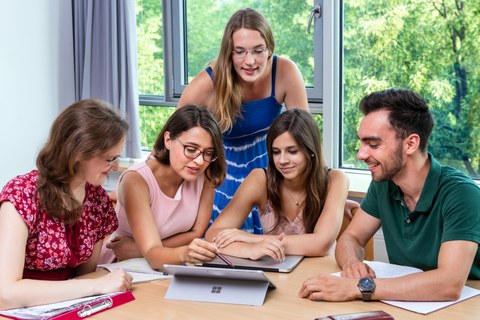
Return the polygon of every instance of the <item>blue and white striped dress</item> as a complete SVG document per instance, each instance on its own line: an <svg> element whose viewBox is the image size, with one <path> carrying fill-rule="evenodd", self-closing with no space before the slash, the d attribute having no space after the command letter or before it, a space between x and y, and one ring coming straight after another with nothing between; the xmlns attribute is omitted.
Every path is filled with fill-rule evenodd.
<svg viewBox="0 0 480 320"><path fill-rule="evenodd" d="M266 146L266 137L268 129L275 118L280 114L282 107L275 98L276 56L273 56L272 71L272 85L271 96L263 99L247 102L243 104L242 113L242 117L236 120L235 124L231 130L223 134L223 141L225 149L227 165L227 177L223 185L216 189L214 204L211 223L226 206L232 198L235 192L244 179L250 172L253 168L266 168L268 164L268 158ZM241 228L251 233L262 234L262 229L257 208L254 208ZM212 70L208 67L206 70L213 79Z"/></svg>

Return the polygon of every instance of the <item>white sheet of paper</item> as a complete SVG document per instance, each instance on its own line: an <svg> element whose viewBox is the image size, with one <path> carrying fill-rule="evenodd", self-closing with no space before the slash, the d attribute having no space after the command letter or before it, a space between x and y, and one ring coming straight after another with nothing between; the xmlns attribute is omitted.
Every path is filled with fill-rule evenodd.
<svg viewBox="0 0 480 320"><path fill-rule="evenodd" d="M98 265L98 267L105 268L111 272L118 269L123 269L127 272L131 274L133 278L133 283L139 283L149 281L171 278L171 275L163 271L159 271L151 268L145 258L136 258L122 261L108 264L104 264Z"/></svg>
<svg viewBox="0 0 480 320"><path fill-rule="evenodd" d="M385 300L380 301L388 304L421 314L427 314L449 306L480 294L480 290L475 289L464 285L460 298L455 301L424 302L403 301ZM367 264L374 270L377 278L390 278L404 276L415 273L422 272L422 270L414 267L391 264L377 261L363 261ZM339 272L332 274L340 277L340 272Z"/></svg>
<svg viewBox="0 0 480 320"><path fill-rule="evenodd" d="M399 301L385 300L381 300L382 302L414 312L423 314L427 314L460 302L464 300L468 299L480 294L480 290L479 290L466 286L463 287L461 295L459 299L454 301L425 302L419 302Z"/></svg>

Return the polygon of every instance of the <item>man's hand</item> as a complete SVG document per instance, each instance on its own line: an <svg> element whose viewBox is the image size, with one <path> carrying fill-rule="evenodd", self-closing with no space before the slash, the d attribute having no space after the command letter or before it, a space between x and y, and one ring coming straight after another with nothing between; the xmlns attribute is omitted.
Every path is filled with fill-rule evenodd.
<svg viewBox="0 0 480 320"><path fill-rule="evenodd" d="M366 277L375 278L376 276L374 271L366 264L358 260L350 260L352 261L347 261L342 267L341 277L350 278L358 279Z"/></svg>
<svg viewBox="0 0 480 320"><path fill-rule="evenodd" d="M351 220L353 219L353 213L354 209L361 207L359 206L361 205L357 202L352 200L346 199L344 210L344 216Z"/></svg>
<svg viewBox="0 0 480 320"><path fill-rule="evenodd" d="M315 301L319 300L328 301L349 301L361 297L360 291L357 287L358 280L354 279L342 278L326 274L320 274L304 281L299 292L300 297Z"/></svg>

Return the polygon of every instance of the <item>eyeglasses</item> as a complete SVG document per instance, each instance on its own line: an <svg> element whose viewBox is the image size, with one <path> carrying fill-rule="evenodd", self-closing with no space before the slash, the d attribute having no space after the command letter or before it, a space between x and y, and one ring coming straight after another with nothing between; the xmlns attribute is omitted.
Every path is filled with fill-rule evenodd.
<svg viewBox="0 0 480 320"><path fill-rule="evenodd" d="M265 47L261 47L263 48L256 48L251 50L237 49L233 50L232 52L234 55L235 56L239 58L245 58L249 52L252 56L256 57L261 56L265 53L266 53L268 49Z"/></svg>
<svg viewBox="0 0 480 320"><path fill-rule="evenodd" d="M114 165L115 163L119 161L119 156L114 157L113 159L109 160L104 160L107 162L107 166L110 167Z"/></svg>
<svg viewBox="0 0 480 320"><path fill-rule="evenodd" d="M207 162L213 162L218 159L218 155L212 150L202 151L202 150L196 147L188 145L186 145L177 138L175 139L183 146L184 150L184 155L188 158L192 159L196 159L200 154L202 154L203 160Z"/></svg>

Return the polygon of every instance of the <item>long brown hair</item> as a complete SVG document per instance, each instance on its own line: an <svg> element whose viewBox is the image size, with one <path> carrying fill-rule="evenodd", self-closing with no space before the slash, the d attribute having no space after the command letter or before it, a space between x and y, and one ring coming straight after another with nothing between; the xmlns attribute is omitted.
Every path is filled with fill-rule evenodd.
<svg viewBox="0 0 480 320"><path fill-rule="evenodd" d="M309 112L301 109L289 109L277 117L270 127L267 136L267 146L269 161L267 172L267 188L268 198L271 205L276 216L276 226L284 218L281 198L278 187L284 178L280 172L276 169L273 159L273 141L280 135L287 132L295 139L301 150L305 155L307 163L305 175L306 177L306 183L305 187L306 195L305 205L303 213L303 220L305 229L307 233L312 233L323 208L328 188L328 171L325 165L319 129Z"/></svg>
<svg viewBox="0 0 480 320"><path fill-rule="evenodd" d="M222 131L227 131L234 125L235 121L241 114L241 108L243 97L243 90L239 83L237 75L233 67L232 60L233 42L232 35L239 29L244 28L258 31L265 41L269 54L269 60L274 52L275 42L271 28L264 16L254 9L247 8L238 11L232 15L227 24L224 32L219 53L213 68L214 79L213 81L215 96L212 111L217 119Z"/></svg>
<svg viewBox="0 0 480 320"><path fill-rule="evenodd" d="M68 225L78 220L83 211L82 204L75 200L69 186L72 178L78 172L78 164L80 160L86 160L105 152L117 145L127 133L129 127L128 123L124 120L105 102L93 99L84 99L76 102L64 110L53 122L47 142L37 156L36 163L39 174L37 183L40 202L41 206L46 210L48 216L60 219Z"/></svg>
<svg viewBox="0 0 480 320"><path fill-rule="evenodd" d="M214 146L214 150L218 158L209 164L205 174L215 187L221 186L226 175L226 163L223 145L222 134L217 122L212 114L205 107L194 105L187 105L176 110L169 118L159 134L154 145L154 156L159 162L166 165L170 165L170 151L166 148L164 140L164 134L168 131L171 137L176 137L194 127L200 127L207 131L211 136Z"/></svg>

